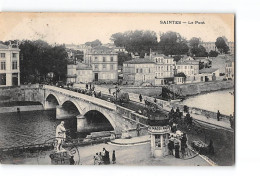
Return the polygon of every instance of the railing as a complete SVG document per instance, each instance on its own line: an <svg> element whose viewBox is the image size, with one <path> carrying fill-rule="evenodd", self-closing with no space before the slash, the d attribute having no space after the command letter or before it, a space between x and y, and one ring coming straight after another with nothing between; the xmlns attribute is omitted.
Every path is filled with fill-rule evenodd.
<svg viewBox="0 0 260 176"><path fill-rule="evenodd" d="M88 101L89 103L96 104L96 105L104 107L108 109L116 111L116 105L110 102L94 97L83 94L82 94L68 90L61 88L56 87L47 85L44 85L43 87L44 89L48 89L55 92L59 93L72 98L79 99L83 101Z"/></svg>

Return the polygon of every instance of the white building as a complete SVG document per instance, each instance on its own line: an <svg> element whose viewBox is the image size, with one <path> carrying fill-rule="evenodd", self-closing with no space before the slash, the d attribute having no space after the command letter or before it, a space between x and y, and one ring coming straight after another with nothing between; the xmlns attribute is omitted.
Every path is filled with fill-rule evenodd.
<svg viewBox="0 0 260 176"><path fill-rule="evenodd" d="M11 86L19 86L20 84L20 69L19 64L20 66L19 58L19 54L20 50L17 45L11 45L7 46L7 45L0 44L0 87Z"/></svg>
<svg viewBox="0 0 260 176"><path fill-rule="evenodd" d="M192 57L188 56L183 57L181 60L177 62L177 73L184 73L186 77L186 83L199 82L198 78L197 80L197 76L199 73L199 61L195 61Z"/></svg>

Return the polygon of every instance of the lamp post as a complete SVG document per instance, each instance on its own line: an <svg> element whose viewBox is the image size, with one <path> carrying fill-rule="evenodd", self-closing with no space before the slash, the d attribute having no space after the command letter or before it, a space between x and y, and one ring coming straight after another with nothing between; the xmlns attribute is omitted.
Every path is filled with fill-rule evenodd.
<svg viewBox="0 0 260 176"><path fill-rule="evenodd" d="M118 86L117 83L115 87L116 91L115 94L116 92L116 102L117 100L117 94L118 90Z"/></svg>

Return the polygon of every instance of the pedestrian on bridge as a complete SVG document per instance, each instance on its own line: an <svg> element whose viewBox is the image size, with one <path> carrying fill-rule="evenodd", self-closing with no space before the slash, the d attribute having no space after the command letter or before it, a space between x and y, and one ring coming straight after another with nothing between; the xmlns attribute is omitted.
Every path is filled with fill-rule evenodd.
<svg viewBox="0 0 260 176"><path fill-rule="evenodd" d="M218 109L217 116L217 120L220 121L220 117L221 115Z"/></svg>
<svg viewBox="0 0 260 176"><path fill-rule="evenodd" d="M143 99L141 94L140 93L139 98L140 102L142 102L142 98Z"/></svg>

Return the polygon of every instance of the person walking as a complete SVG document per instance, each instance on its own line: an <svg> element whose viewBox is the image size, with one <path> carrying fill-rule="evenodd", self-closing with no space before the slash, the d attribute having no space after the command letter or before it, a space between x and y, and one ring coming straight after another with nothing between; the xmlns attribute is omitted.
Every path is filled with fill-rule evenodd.
<svg viewBox="0 0 260 176"><path fill-rule="evenodd" d="M175 152L175 158L180 158L179 150L180 146L178 141L174 146Z"/></svg>
<svg viewBox="0 0 260 176"><path fill-rule="evenodd" d="M187 147L187 137L186 133L183 133L183 135L181 139L181 150L182 156L184 159L186 149Z"/></svg>
<svg viewBox="0 0 260 176"><path fill-rule="evenodd" d="M221 115L218 109L217 116L217 120L220 121L220 117Z"/></svg>
<svg viewBox="0 0 260 176"><path fill-rule="evenodd" d="M140 102L142 102L142 95L140 93L139 98Z"/></svg>
<svg viewBox="0 0 260 176"><path fill-rule="evenodd" d="M115 164L116 162L115 150L113 150L112 159L112 163Z"/></svg>
<svg viewBox="0 0 260 176"><path fill-rule="evenodd" d="M110 95L111 93L111 88L108 89L109 93Z"/></svg>

